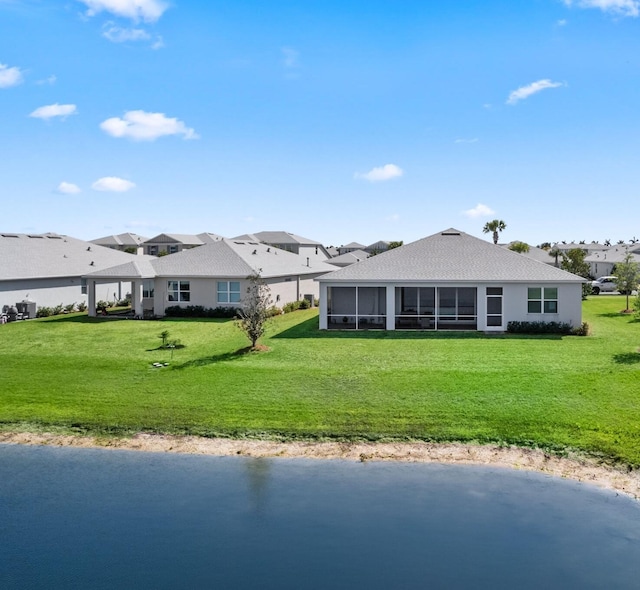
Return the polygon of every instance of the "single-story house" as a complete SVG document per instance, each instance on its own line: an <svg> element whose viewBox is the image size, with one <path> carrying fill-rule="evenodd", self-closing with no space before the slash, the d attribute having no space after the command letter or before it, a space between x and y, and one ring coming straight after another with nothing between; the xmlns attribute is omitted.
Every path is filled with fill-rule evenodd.
<svg viewBox="0 0 640 590"><path fill-rule="evenodd" d="M37 307L50 307L75 303L88 303L86 282L81 279L87 273L125 263L138 257L131 254L100 246L93 243L54 233L36 234L5 233L0 234L0 308L5 305L12 306L19 302L35 302ZM123 283L117 280L103 282L95 293L98 300L113 301L125 298L131 287L128 282Z"/></svg>
<svg viewBox="0 0 640 590"><path fill-rule="evenodd" d="M273 304L279 307L304 298L316 300L319 292L319 285L314 279L335 269L323 261L285 251L275 247L253 241L222 239L215 242L167 256L143 260L137 259L118 266L87 274L89 293L89 314L95 313L95 299L94 292L102 282L127 281L132 282L132 307L136 315L164 316L167 306L202 306L206 308L227 307L240 307L248 286L247 277L258 272L269 288Z"/></svg>
<svg viewBox="0 0 640 590"><path fill-rule="evenodd" d="M581 325L581 298L583 278L454 229L449 229L385 252L318 278L320 286L320 314L319 325L321 329L387 329L505 331L509 321L546 321L567 322L575 326Z"/></svg>

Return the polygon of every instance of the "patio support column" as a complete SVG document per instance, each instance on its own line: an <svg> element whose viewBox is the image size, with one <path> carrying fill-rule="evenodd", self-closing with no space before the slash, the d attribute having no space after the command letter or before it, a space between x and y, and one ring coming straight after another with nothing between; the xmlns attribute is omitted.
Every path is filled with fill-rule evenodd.
<svg viewBox="0 0 640 590"><path fill-rule="evenodd" d="M395 285L387 285L386 288L386 330L395 330Z"/></svg>
<svg viewBox="0 0 640 590"><path fill-rule="evenodd" d="M328 307L328 289L326 283L320 283L319 288L320 307L319 312L319 329L326 330L328 327L327 311Z"/></svg>
<svg viewBox="0 0 640 590"><path fill-rule="evenodd" d="M87 308L88 316L92 317L96 317L96 279L88 279L87 282L88 306Z"/></svg>
<svg viewBox="0 0 640 590"><path fill-rule="evenodd" d="M131 291L132 297L132 301L131 305L135 316L143 317L142 295L143 295L143 280L133 280L131 283L132 290Z"/></svg>

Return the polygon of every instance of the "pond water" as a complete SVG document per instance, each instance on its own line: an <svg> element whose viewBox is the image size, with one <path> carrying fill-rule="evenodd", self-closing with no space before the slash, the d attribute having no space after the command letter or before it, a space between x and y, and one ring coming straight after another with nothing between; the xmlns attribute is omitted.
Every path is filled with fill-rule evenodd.
<svg viewBox="0 0 640 590"><path fill-rule="evenodd" d="M0 588L137 588L385 589L424 588L640 588L640 502L587 485L537 474L496 468L446 465L190 456L119 451L0 445Z"/></svg>

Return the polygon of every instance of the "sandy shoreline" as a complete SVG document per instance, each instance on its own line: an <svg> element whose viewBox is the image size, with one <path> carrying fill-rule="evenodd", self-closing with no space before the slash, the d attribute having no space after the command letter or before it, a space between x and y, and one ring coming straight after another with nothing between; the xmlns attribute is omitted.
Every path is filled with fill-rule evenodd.
<svg viewBox="0 0 640 590"><path fill-rule="evenodd" d="M536 449L487 445L424 443L304 442L281 442L264 440L211 438L144 434L138 434L130 438L111 438L23 432L0 432L0 443L128 450L226 456L269 457L323 459L337 459L357 461L384 461L427 462L484 465L541 472L553 476L572 479L619 492L640 500L640 472L623 470L600 463L594 459L575 457L560 458Z"/></svg>

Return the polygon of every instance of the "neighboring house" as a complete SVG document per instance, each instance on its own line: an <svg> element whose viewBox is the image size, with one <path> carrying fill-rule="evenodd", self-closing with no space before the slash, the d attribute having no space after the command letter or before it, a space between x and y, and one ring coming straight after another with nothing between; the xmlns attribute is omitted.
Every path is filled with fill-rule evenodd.
<svg viewBox="0 0 640 590"><path fill-rule="evenodd" d="M627 246L613 246L608 249L603 251L595 252L585 257L585 262L589 263L590 272L593 277L600 277L614 274L614 266L618 263L623 262L628 251L631 255L633 261L640 263L640 254L629 251Z"/></svg>
<svg viewBox="0 0 640 590"><path fill-rule="evenodd" d="M552 250L556 249L561 252L565 253L573 249L581 249L588 255L594 252L606 250L610 247L595 242L581 244L572 242L573 243L567 243L557 242L552 248Z"/></svg>
<svg viewBox="0 0 640 590"><path fill-rule="evenodd" d="M0 233L0 308L6 305L12 306L18 302L29 301L35 302L38 307L50 307L88 301L86 284L81 277L91 271L103 269L138 258L134 255L107 248L85 241L53 233L35 234ZM97 299L110 301L124 299L130 291L130 284L115 280L104 282L95 293Z"/></svg>
<svg viewBox="0 0 640 590"><path fill-rule="evenodd" d="M529 250L526 252L522 252L521 255L522 255L546 264L555 265L555 257L549 254L549 250L545 250L534 246L529 246ZM512 242L508 244L504 244L504 248L510 249L510 245L514 243Z"/></svg>
<svg viewBox="0 0 640 590"><path fill-rule="evenodd" d="M144 247L143 243L148 240L148 238L132 233L122 233L124 234L112 235L92 240L91 243L117 250L138 254L144 254Z"/></svg>
<svg viewBox="0 0 640 590"><path fill-rule="evenodd" d="M356 251L363 251L367 248L365 245L355 242L350 243L339 247L338 249L339 255L350 253Z"/></svg>
<svg viewBox="0 0 640 590"><path fill-rule="evenodd" d="M370 254L378 254L387 251L389 247L390 242L381 240L362 248Z"/></svg>
<svg viewBox="0 0 640 590"><path fill-rule="evenodd" d="M216 234L204 232L196 235L188 234L166 234L164 233L149 239L144 242L144 252L149 255L158 256L172 254L206 244L214 243L223 239L223 237Z"/></svg>
<svg viewBox="0 0 640 590"><path fill-rule="evenodd" d="M283 231L263 231L252 234L245 234L232 239L237 240L245 240L259 242L293 253L315 260L323 261L332 257L320 242L299 236L295 234Z"/></svg>
<svg viewBox="0 0 640 590"><path fill-rule="evenodd" d="M132 281L132 307L136 315L142 316L147 313L157 316L163 316L168 306L202 306L208 308L223 306L239 307L248 285L247 277L258 272L270 289L274 305L281 307L287 303L307 298L318 299L319 285L313 279L332 271L333 267L322 261L284 251L272 246L252 241L222 239L217 242L163 257L133 261L86 275L89 289L89 313L95 313L95 297L93 293L103 282Z"/></svg>
<svg viewBox="0 0 640 590"><path fill-rule="evenodd" d="M337 267L344 267L366 259L369 257L369 254L363 250L354 250L356 251L351 251L331 259L327 261L327 263Z"/></svg>
<svg viewBox="0 0 640 590"><path fill-rule="evenodd" d="M319 278L320 288L320 329L407 329L505 331L509 321L548 321L567 322L578 327L581 323L581 298L583 278L456 230L450 229L367 259Z"/></svg>

